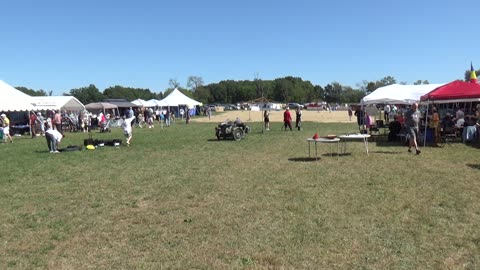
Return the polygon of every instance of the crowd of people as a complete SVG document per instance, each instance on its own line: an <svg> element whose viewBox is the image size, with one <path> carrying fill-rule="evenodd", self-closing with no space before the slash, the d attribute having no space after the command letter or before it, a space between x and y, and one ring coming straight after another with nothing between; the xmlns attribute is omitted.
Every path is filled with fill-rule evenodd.
<svg viewBox="0 0 480 270"><path fill-rule="evenodd" d="M383 116L381 120L373 121L373 117L367 113L364 107L360 106L356 107L354 113L361 133L368 133L369 128L373 126L378 128L378 124L382 127L388 127L389 132L388 137L389 141L401 140L403 137L408 142L409 152L412 152L412 148L415 148L415 153L420 155L421 151L418 146L419 133L426 138L427 142L437 146L447 134L460 139L464 142L469 142L479 140L480 136L480 104L475 107L475 112L466 116L462 109L457 107L453 115L444 109L443 116L435 105L429 107L429 109L421 112L417 103L415 103L410 106L385 104L382 108L377 107L378 113L382 112ZM348 115L351 120L353 109L349 108ZM427 129L427 134L421 134Z"/></svg>

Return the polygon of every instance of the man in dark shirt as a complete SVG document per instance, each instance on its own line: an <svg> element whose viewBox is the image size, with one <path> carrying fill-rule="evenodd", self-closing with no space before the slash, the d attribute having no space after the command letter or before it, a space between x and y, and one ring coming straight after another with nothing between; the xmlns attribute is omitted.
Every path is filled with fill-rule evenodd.
<svg viewBox="0 0 480 270"><path fill-rule="evenodd" d="M411 152L411 147L414 146L416 150L416 154L419 155L421 152L418 147L417 143L417 139L419 127L420 113L417 109L419 104L415 103L411 105L411 107L405 114L405 126L407 130L407 134L410 135L408 152Z"/></svg>

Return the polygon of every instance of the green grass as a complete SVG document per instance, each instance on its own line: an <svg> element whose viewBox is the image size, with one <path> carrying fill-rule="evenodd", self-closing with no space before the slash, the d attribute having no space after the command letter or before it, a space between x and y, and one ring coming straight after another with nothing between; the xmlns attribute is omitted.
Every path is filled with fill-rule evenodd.
<svg viewBox="0 0 480 270"><path fill-rule="evenodd" d="M408 154L405 147L396 144L370 143L370 155L366 156L362 142L348 143L349 156L327 156L328 145L319 145L320 161L309 161L306 139L317 132L321 135L355 132L355 125L348 124L304 123L304 131L280 132L280 123L272 123L271 131L262 135L260 123L249 123L253 130L243 141L217 141L214 135L215 123L186 125L178 123L169 128L135 129L131 147L112 147L57 154L48 154L45 139L15 138L14 144L0 144L0 269L99 269L427 269L480 269L480 157L478 148L461 144L437 148L425 148L420 156ZM82 144L87 135L82 133L68 133L62 145ZM124 138L119 128L108 134L92 133L95 139Z"/></svg>

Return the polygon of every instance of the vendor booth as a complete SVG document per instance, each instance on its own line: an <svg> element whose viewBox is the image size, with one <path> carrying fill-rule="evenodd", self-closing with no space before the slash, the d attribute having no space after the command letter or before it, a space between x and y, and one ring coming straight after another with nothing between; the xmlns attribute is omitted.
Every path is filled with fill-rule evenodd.
<svg viewBox="0 0 480 270"><path fill-rule="evenodd" d="M72 96L32 96L32 102L35 107L35 110L48 110L65 111L76 112L84 110L85 106L76 98Z"/></svg>
<svg viewBox="0 0 480 270"><path fill-rule="evenodd" d="M427 104L427 111L431 104L437 104L441 117L442 117L447 113L453 114L456 109L462 109L465 115L475 115L476 105L480 103L480 84L473 82L466 82L458 80L438 87L422 96L420 101ZM471 129L473 133L473 128L469 129L464 129L462 133L464 141ZM426 119L428 122L428 117Z"/></svg>
<svg viewBox="0 0 480 270"><path fill-rule="evenodd" d="M361 100L361 104L365 105L372 104L411 104L420 100L421 96L443 85L444 84L435 84L413 85L407 85L394 84L382 87L377 89L365 97Z"/></svg>

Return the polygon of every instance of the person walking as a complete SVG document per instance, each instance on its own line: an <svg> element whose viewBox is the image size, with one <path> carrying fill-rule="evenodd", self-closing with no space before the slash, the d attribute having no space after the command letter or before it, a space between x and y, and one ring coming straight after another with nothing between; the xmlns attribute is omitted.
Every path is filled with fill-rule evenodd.
<svg viewBox="0 0 480 270"><path fill-rule="evenodd" d="M8 117L4 113L0 115L0 116L2 119L3 132L4 140L5 144L7 141L7 137L10 141L10 143L13 143L13 140L10 134L9 128L10 126L10 121Z"/></svg>
<svg viewBox="0 0 480 270"><path fill-rule="evenodd" d="M287 125L289 128L291 132L292 130L292 128L291 123L292 119L289 109L289 107L286 107L286 109L283 114L284 120L284 124L283 128L284 128L286 132L287 129Z"/></svg>
<svg viewBox="0 0 480 270"><path fill-rule="evenodd" d="M124 136L126 137L126 142L127 146L130 146L130 143L133 136L132 133L132 124L131 126L132 121L136 118L135 117L134 115L128 118L127 119L124 115L123 117L122 128L124 132Z"/></svg>
<svg viewBox="0 0 480 270"><path fill-rule="evenodd" d="M302 111L300 107L301 106L297 107L296 112L296 129L297 127L299 132L301 130L302 118Z"/></svg>
<svg viewBox="0 0 480 270"><path fill-rule="evenodd" d="M419 128L420 114L420 113L417 109L419 104L415 103L411 105L411 107L405 114L405 126L407 129L407 133L409 136L409 143L408 152L412 152L411 148L415 146L416 153L418 156L421 152L418 147L417 140Z"/></svg>

